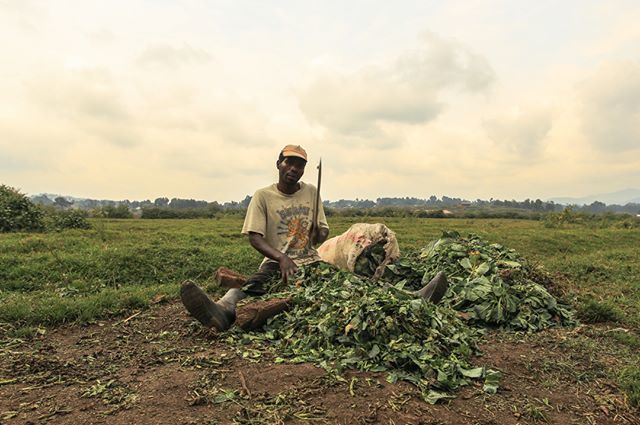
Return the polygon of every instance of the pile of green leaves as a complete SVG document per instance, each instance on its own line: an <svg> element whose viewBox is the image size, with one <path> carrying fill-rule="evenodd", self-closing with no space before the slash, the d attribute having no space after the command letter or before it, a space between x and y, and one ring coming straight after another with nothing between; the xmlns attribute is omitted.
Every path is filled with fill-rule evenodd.
<svg viewBox="0 0 640 425"><path fill-rule="evenodd" d="M328 369L339 370L353 368L365 371L389 371L388 381L405 380L417 385L426 401L433 403L440 399L451 396L448 392L468 383L473 378L485 378L485 391L492 392L496 390L497 373L470 365L469 358L477 352L476 342L481 334L480 330L467 326L452 309L435 305L415 296L400 285L388 287L345 271L339 271L325 263L304 269L298 278L301 284L278 296L292 297L293 309L272 319L263 332L236 336L247 342L264 343L271 348L278 362L312 362Z"/></svg>
<svg viewBox="0 0 640 425"><path fill-rule="evenodd" d="M496 392L499 373L470 365L470 357L477 353L477 342L486 326L495 326L511 329L533 331L560 324L570 324L573 320L572 312L558 302L535 278L541 275L523 261L517 252L497 244L490 244L474 235L464 238L454 232L446 232L441 239L387 267L381 279L377 281L321 263L301 268L294 285L274 296L292 298L293 309L268 321L263 332L243 333L239 330L230 337L237 342L253 343L272 352L278 362L312 362L329 370L340 371L346 368L388 373L388 381L406 380L417 386L426 401L434 403L443 398L451 397L450 391L467 384L473 379L484 379L484 391L491 393ZM445 272L450 283L447 294L441 303L435 306L414 294L439 271ZM368 263L376 259L367 257L361 264L368 271Z"/></svg>
<svg viewBox="0 0 640 425"><path fill-rule="evenodd" d="M446 273L450 286L443 304L463 313L464 317L472 323L481 326L495 326L508 329L533 332L557 325L570 325L574 323L574 314L569 308L556 300L539 281L540 273L527 263L515 250L507 248L499 244L491 244L475 235L463 238L456 232L445 232L441 238L433 242L421 251L406 257L395 264L387 266L384 278L396 284L401 283L412 289L419 289L440 270Z"/></svg>

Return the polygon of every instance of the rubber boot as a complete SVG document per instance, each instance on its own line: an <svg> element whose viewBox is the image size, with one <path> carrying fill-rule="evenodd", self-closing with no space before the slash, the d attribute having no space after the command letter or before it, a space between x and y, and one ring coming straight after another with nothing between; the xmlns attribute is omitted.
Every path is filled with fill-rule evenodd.
<svg viewBox="0 0 640 425"><path fill-rule="evenodd" d="M237 288L233 288L228 290L222 298L221 298L214 304L215 308L221 310L228 321L223 321L219 324L213 325L219 330L226 330L236 321L236 304L247 296L243 291Z"/></svg>
<svg viewBox="0 0 640 425"><path fill-rule="evenodd" d="M213 302L207 294L192 281L187 280L182 284L180 292L181 299L188 312L196 319L206 327L212 327L220 331L226 330L235 322L236 316L236 303L247 296L240 289L230 289L218 302Z"/></svg>
<svg viewBox="0 0 640 425"><path fill-rule="evenodd" d="M442 272L438 272L434 278L426 285L421 289L415 292L415 295L423 298L435 304L439 303L446 293L448 287L448 283L445 274Z"/></svg>

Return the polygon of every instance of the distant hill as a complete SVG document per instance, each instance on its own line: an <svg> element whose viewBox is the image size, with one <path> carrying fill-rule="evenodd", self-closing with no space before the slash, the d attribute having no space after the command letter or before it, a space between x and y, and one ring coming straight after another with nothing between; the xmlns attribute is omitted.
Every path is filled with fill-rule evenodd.
<svg viewBox="0 0 640 425"><path fill-rule="evenodd" d="M548 200L557 203L567 205L571 204L574 205L588 205L596 201L602 202L608 205L624 205L630 203L640 203L640 190L636 189L627 189L615 192L599 194L578 198L562 197L552 198Z"/></svg>

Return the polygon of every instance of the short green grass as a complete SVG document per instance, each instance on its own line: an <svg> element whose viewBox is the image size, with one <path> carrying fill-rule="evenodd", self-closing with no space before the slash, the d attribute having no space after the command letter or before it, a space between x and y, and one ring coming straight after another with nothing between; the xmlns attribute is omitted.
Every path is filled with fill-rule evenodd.
<svg viewBox="0 0 640 425"><path fill-rule="evenodd" d="M56 324L71 321L83 322L145 306L154 295L163 294L173 297L177 294L178 283L188 278L201 282L210 280L215 270L222 265L239 270L249 271L257 266L259 258L237 232L238 219L175 221L148 220L94 220L92 230L76 230L43 234L24 234L16 233L0 235L0 302L4 305L0 312L0 321L23 325L44 324Z"/></svg>
<svg viewBox="0 0 640 425"><path fill-rule="evenodd" d="M622 371L619 378L620 384L627 394L629 398L629 403L634 406L640 407L640 367L636 366L629 366Z"/></svg>
<svg viewBox="0 0 640 425"><path fill-rule="evenodd" d="M223 265L247 274L255 270L261 259L240 233L242 219L237 217L216 219L177 220L93 220L91 230L71 230L47 234L29 233L0 234L0 300L3 304L0 321L29 325L38 324L55 324L68 321L85 321L145 306L156 293L176 297L179 283L188 278L206 285L211 283L214 270ZM443 230L457 230L462 234L475 233L486 239L514 248L531 261L554 273L562 273L571 287L565 288L584 321L592 322L614 322L637 330L640 323L640 238L640 230L615 228L592 229L580 226L558 228L547 228L539 221L494 219L347 218L335 218L331 221L332 235L339 234L356 221L383 222L396 232L402 250L418 249L439 236Z"/></svg>

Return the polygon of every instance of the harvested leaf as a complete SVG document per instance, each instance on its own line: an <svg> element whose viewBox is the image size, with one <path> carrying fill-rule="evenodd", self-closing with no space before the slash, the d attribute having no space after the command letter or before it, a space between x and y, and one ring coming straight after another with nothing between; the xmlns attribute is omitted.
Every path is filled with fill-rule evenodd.
<svg viewBox="0 0 640 425"><path fill-rule="evenodd" d="M412 253L387 266L380 280L375 281L368 278L376 260L375 246L361 261L360 268L365 276L339 270L325 263L301 267L296 279L299 285L283 288L275 281L271 287L283 292L269 295L291 299L291 310L270 319L261 333L243 333L238 328L230 333L240 345L252 342L254 349L238 348L245 357L258 357L256 350L271 351L278 362L311 362L332 372L348 369L388 373L387 380L392 383L402 380L412 383L420 390L424 400L431 403L452 396L451 391L476 379L484 379L484 391L491 394L497 391L501 373L472 365L469 359L478 352L477 343L486 326L533 332L552 326L573 324L573 312L554 298L536 278L540 276L518 253L499 244L491 244L473 235L463 238L455 232L445 232L441 238L431 243L420 252ZM439 305L434 305L414 295L413 291L421 288L441 270L446 274L450 285L445 297Z"/></svg>

